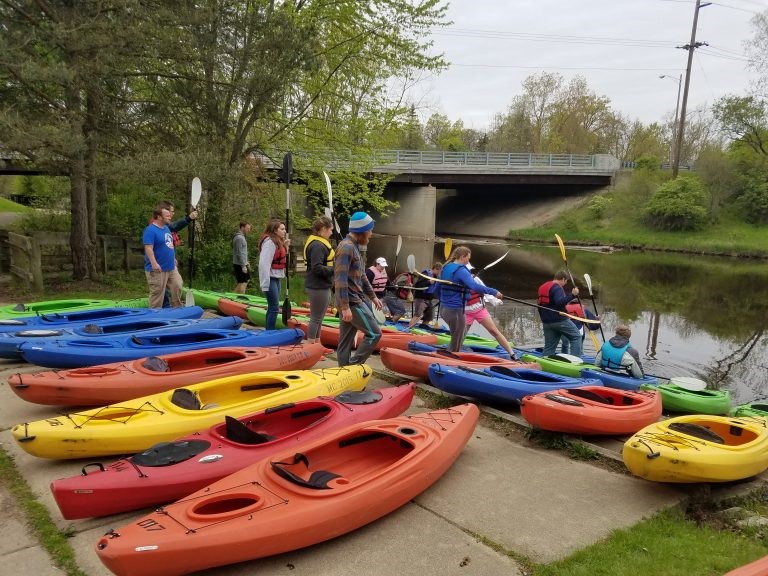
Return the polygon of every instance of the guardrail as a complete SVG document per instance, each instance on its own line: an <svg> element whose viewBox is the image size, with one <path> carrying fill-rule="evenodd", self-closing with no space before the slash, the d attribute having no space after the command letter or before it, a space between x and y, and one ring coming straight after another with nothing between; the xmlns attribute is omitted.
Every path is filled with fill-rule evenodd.
<svg viewBox="0 0 768 576"><path fill-rule="evenodd" d="M592 155L560 154L506 153L463 152L393 150L376 152L374 156L378 164L441 165L479 166L502 167L511 166L592 168L596 167L596 157Z"/></svg>

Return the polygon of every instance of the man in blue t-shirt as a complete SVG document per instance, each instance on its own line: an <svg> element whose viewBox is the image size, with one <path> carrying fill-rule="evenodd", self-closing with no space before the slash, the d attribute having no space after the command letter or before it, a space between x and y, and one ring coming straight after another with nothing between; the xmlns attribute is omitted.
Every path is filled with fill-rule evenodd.
<svg viewBox="0 0 768 576"><path fill-rule="evenodd" d="M170 211L166 208L157 207L153 212L152 222L145 228L142 238L145 254L145 272L149 287L149 308L162 308L166 286L170 292L172 307L181 307L181 291L182 285L180 275L174 273L176 269L175 251L172 233L169 227L171 216Z"/></svg>

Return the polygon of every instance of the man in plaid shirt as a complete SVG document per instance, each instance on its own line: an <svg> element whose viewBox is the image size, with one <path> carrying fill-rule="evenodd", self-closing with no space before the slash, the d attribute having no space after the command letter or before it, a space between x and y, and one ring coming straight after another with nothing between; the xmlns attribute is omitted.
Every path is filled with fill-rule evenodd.
<svg viewBox="0 0 768 576"><path fill-rule="evenodd" d="M342 367L347 365L364 363L370 356L381 337L381 330L371 308L371 304L381 311L382 303L375 295L365 273L365 268L358 247L367 245L372 234L374 221L366 212L356 212L350 219L348 235L339 243L336 249L334 263L334 281L336 306L340 313L340 330L337 351L338 366ZM363 332L363 337L353 357L351 354L357 330Z"/></svg>

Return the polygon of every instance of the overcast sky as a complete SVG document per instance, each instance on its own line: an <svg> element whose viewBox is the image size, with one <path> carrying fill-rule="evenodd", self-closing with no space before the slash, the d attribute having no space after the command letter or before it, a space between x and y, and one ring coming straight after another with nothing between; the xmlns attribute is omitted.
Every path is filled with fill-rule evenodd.
<svg viewBox="0 0 768 576"><path fill-rule="evenodd" d="M675 48L690 42L695 0L450 0L448 19L454 22L447 28L434 30L435 51L442 52L450 63L449 69L420 83L415 93L425 120L432 112L444 113L452 121L462 118L466 127L486 130L495 114L506 110L527 76L542 72L559 73L567 80L577 75L584 76L591 91L610 98L613 110L646 123L662 120L675 112L679 74L686 72L687 51ZM693 61L688 110L707 104L728 93L744 94L756 74L747 69L744 43L755 35L750 21L755 14L768 10L768 0L720 0L700 9L696 40L708 42L709 46L696 50ZM674 78L659 78L663 73Z"/></svg>

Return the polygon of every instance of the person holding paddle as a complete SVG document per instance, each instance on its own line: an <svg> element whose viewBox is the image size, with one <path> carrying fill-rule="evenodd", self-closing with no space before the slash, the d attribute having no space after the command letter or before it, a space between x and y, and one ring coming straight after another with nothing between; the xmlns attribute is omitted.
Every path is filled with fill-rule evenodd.
<svg viewBox="0 0 768 576"><path fill-rule="evenodd" d="M310 319L308 326L307 337L308 342L316 342L319 338L322 321L329 304L333 282L335 253L329 240L333 226L331 219L325 216L316 218L312 226L311 233L307 238L304 248L304 258L306 266L305 289L309 297Z"/></svg>
<svg viewBox="0 0 768 576"><path fill-rule="evenodd" d="M500 299L504 298L501 292L478 282L473 278L467 266L471 256L471 250L465 246L459 246L453 250L440 273L440 279L449 282L440 287L440 313L450 329L451 339L449 351L454 352L459 352L464 339L466 328L465 305L472 290L480 294L488 294Z"/></svg>
<svg viewBox="0 0 768 576"><path fill-rule="evenodd" d="M286 277L287 257L287 251L290 244L284 222L277 218L272 218L266 227L259 240L259 279L260 287L267 299L267 309L265 326L267 330L274 330L279 312L280 286L281 280Z"/></svg>
<svg viewBox="0 0 768 576"><path fill-rule="evenodd" d="M435 262L430 269L425 269L422 274L413 287L423 289L414 292L414 309L412 317L409 322L409 329L420 323L422 328L429 329L429 323L433 318L433 309L432 301L439 293L439 284L434 281L433 278L438 278L443 265L441 262Z"/></svg>
<svg viewBox="0 0 768 576"><path fill-rule="evenodd" d="M371 355L381 337L381 330L368 301L380 311L383 303L377 298L365 272L365 266L358 247L366 247L370 239L375 222L366 212L356 212L350 218L348 235L338 244L334 262L334 285L336 297L336 306L340 313L340 320L339 342L337 348L337 358L339 367L364 363ZM353 357L351 353L357 330L363 332L363 336Z"/></svg>
<svg viewBox="0 0 768 576"><path fill-rule="evenodd" d="M542 284L538 290L538 297L539 313L543 325L544 341L543 356L550 356L555 354L558 344L564 335L570 343L570 353L576 356L582 356L582 344L581 335L573 322L569 318L561 316L560 312L566 312L566 306L571 302L578 299L579 289L574 286L570 295L566 294L564 288L569 276L565 270L558 270L555 274L553 279Z"/></svg>

